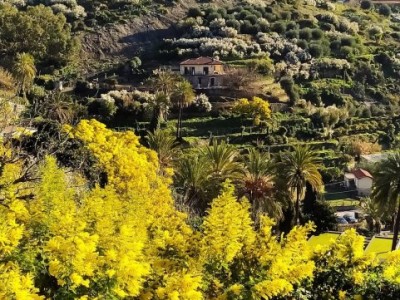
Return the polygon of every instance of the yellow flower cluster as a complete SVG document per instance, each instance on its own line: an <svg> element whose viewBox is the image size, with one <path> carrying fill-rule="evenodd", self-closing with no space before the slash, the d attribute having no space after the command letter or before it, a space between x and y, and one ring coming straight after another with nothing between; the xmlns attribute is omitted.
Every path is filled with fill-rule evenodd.
<svg viewBox="0 0 400 300"><path fill-rule="evenodd" d="M40 299L39 289L46 292L44 296L74 299L168 299L185 300L208 299L267 299L292 297L297 288L312 281L318 273L337 268L358 288L368 279L367 271L377 265L374 257L363 255L363 239L353 230L347 231L335 242L323 248L310 250L306 238L313 229L311 224L295 228L285 236L278 237L273 233L274 221L261 215L259 228L255 229L250 216L250 203L245 199L236 199L233 187L227 182L220 196L214 200L199 231L194 231L188 224L187 215L176 210L169 186L170 178L160 175L156 154L141 146L135 134L114 132L94 120L81 122L76 128L67 128L73 137L80 139L93 153L99 165L107 174L108 182L105 187L90 188L78 173L68 172L58 167L55 158L47 157L36 172L40 180L35 184L15 183L21 172L21 166L17 161L1 166L0 181L2 202L0 206L0 299ZM400 253L394 251L382 265L384 279L390 282L400 283ZM335 297L347 297L350 292L335 290ZM18 198L26 193L33 193L28 202ZM9 151L0 149L6 156Z"/></svg>

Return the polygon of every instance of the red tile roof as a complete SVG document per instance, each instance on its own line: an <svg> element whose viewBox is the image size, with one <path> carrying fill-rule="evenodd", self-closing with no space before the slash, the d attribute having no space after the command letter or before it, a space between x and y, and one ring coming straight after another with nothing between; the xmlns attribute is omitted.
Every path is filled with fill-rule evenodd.
<svg viewBox="0 0 400 300"><path fill-rule="evenodd" d="M224 64L220 61L216 59L209 57L197 57L199 58L188 59L180 63L180 65L222 65Z"/></svg>
<svg viewBox="0 0 400 300"><path fill-rule="evenodd" d="M353 170L352 172L357 179L367 178L371 178L371 179L373 178L371 174L367 171L363 169L355 169L357 170Z"/></svg>

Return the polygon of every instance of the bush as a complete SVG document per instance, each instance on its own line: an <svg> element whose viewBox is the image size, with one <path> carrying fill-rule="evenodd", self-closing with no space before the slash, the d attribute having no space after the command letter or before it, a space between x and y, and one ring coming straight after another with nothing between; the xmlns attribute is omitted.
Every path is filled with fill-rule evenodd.
<svg viewBox="0 0 400 300"><path fill-rule="evenodd" d="M332 24L324 22L321 22L319 26L321 30L326 31L333 31L335 30L335 26Z"/></svg>
<svg viewBox="0 0 400 300"><path fill-rule="evenodd" d="M233 28L239 31L240 29L240 22L236 20L227 20L226 22L226 26Z"/></svg>
<svg viewBox="0 0 400 300"><path fill-rule="evenodd" d="M290 30L286 32L286 37L290 39L298 38L299 34L297 30Z"/></svg>
<svg viewBox="0 0 400 300"><path fill-rule="evenodd" d="M193 105L198 112L209 112L212 110L212 106L208 98L205 94L199 94L195 99L195 100L192 105Z"/></svg>
<svg viewBox="0 0 400 300"><path fill-rule="evenodd" d="M276 22L272 24L271 29L271 30L280 34L284 33L286 31L286 27L285 23L280 21L281 22Z"/></svg>
<svg viewBox="0 0 400 300"><path fill-rule="evenodd" d="M356 44L354 38L350 37L344 37L342 38L341 39L341 45L344 46L348 46L352 47Z"/></svg>
<svg viewBox="0 0 400 300"><path fill-rule="evenodd" d="M283 77L280 82L282 89L284 89L287 94L292 105L296 103L299 98L299 95L293 80L291 77Z"/></svg>
<svg viewBox="0 0 400 300"><path fill-rule="evenodd" d="M307 49L308 47L308 45L307 41L303 40L299 40L297 43L297 46L303 49Z"/></svg>
<svg viewBox="0 0 400 300"><path fill-rule="evenodd" d="M258 19L255 15L250 15L248 16L244 19L250 21L251 24L254 25L257 23Z"/></svg>
<svg viewBox="0 0 400 300"><path fill-rule="evenodd" d="M312 39L317 40L318 40L322 39L323 35L323 31L320 29L313 29L312 32Z"/></svg>
<svg viewBox="0 0 400 300"><path fill-rule="evenodd" d="M330 43L330 47L331 51L339 51L341 47L341 41L339 40L335 40Z"/></svg>
<svg viewBox="0 0 400 300"><path fill-rule="evenodd" d="M315 28L316 26L314 22L312 21L314 20L306 19L301 19L303 20L299 20L298 23L301 29L302 28Z"/></svg>
<svg viewBox="0 0 400 300"><path fill-rule="evenodd" d="M192 17L194 18L203 16L202 15L202 11L197 7L192 7L194 8L189 8L188 15L188 17Z"/></svg>
<svg viewBox="0 0 400 300"><path fill-rule="evenodd" d="M269 22L265 19L260 19L257 24L259 28L260 31L263 32L268 32L269 30Z"/></svg>
<svg viewBox="0 0 400 300"><path fill-rule="evenodd" d="M290 20L291 18L291 13L289 11L285 11L280 14L281 18L281 19L286 20Z"/></svg>
<svg viewBox="0 0 400 300"><path fill-rule="evenodd" d="M269 22L273 22L277 20L277 18L274 14L270 13L266 13L264 16Z"/></svg>
<svg viewBox="0 0 400 300"><path fill-rule="evenodd" d="M361 5L360 5L362 9L368 10L372 8L373 4L370 0L363 0L362 2L361 0Z"/></svg>
<svg viewBox="0 0 400 300"><path fill-rule="evenodd" d="M308 41L311 40L312 36L312 33L311 29L307 28L306 28L299 30L299 38L303 39Z"/></svg>
<svg viewBox="0 0 400 300"><path fill-rule="evenodd" d="M100 98L102 99L96 99L89 103L88 108L88 114L93 115L102 120L107 120L111 119L113 115L115 115L117 108L114 101L110 101L110 99L106 99Z"/></svg>
<svg viewBox="0 0 400 300"><path fill-rule="evenodd" d="M251 15L252 15L250 11L246 10L242 10L237 16L238 19L241 20L245 20L246 18L247 17Z"/></svg>
<svg viewBox="0 0 400 300"><path fill-rule="evenodd" d="M379 7L379 14L383 15L384 16L390 16L392 12L390 7L388 5L384 4Z"/></svg>
<svg viewBox="0 0 400 300"><path fill-rule="evenodd" d="M346 59L351 57L353 55L354 51L352 47L348 46L344 46L340 48L340 55L342 58L346 58Z"/></svg>
<svg viewBox="0 0 400 300"><path fill-rule="evenodd" d="M207 16L207 21L210 22L216 19L221 19L222 17L219 13L215 12L212 13Z"/></svg>
<svg viewBox="0 0 400 300"><path fill-rule="evenodd" d="M296 22L290 21L292 22L288 22L286 26L287 30L297 30L298 28L298 24L297 26Z"/></svg>
<svg viewBox="0 0 400 300"><path fill-rule="evenodd" d="M318 58L322 56L323 51L321 45L317 44L311 44L309 48L309 51L312 56L316 58Z"/></svg>

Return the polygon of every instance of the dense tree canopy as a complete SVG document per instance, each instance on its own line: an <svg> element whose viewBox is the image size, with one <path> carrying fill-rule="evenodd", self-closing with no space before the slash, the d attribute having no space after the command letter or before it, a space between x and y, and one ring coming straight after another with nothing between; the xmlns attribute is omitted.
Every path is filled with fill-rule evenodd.
<svg viewBox="0 0 400 300"><path fill-rule="evenodd" d="M9 5L2 4L0 7L0 52L3 57L13 57L18 53L30 53L38 63L46 62L57 66L62 65L70 59L76 47L76 41L71 37L70 26L66 22L65 17L61 14L54 14L52 10L41 5L33 7L28 7L26 11L21 11Z"/></svg>

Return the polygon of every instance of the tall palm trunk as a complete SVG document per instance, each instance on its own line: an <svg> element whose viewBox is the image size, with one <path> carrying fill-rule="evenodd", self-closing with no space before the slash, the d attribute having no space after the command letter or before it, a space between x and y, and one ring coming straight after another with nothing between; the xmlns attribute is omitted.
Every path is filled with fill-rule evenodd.
<svg viewBox="0 0 400 300"><path fill-rule="evenodd" d="M182 123L181 125L182 119L182 108L183 110L182 100L180 100L178 104L179 108L178 121L177 127L176 136L177 139L181 139L181 129Z"/></svg>
<svg viewBox="0 0 400 300"><path fill-rule="evenodd" d="M296 225L300 225L300 195L301 187L297 186L296 191L296 197L295 214L295 223Z"/></svg>
<svg viewBox="0 0 400 300"><path fill-rule="evenodd" d="M160 129L160 123L161 123L163 118L162 114L162 110L160 106L155 106L153 109L153 113L151 122L150 123L150 131L153 132L158 129Z"/></svg>
<svg viewBox="0 0 400 300"><path fill-rule="evenodd" d="M400 202L399 202L397 211L396 218L393 231L394 233L392 244L392 251L396 249L397 244L398 240L399 229L400 225Z"/></svg>

